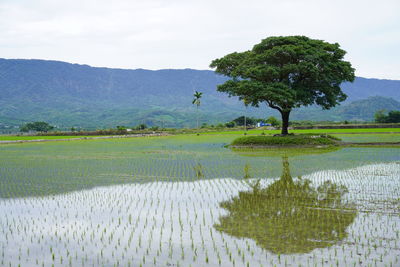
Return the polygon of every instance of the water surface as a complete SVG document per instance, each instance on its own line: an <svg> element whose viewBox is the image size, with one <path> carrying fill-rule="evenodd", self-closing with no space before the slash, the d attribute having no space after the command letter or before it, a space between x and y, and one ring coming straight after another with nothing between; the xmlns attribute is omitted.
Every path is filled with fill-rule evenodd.
<svg viewBox="0 0 400 267"><path fill-rule="evenodd" d="M399 266L400 250L400 154L398 148L353 148L318 150L233 151L224 147L231 137L221 136L179 137L171 137L10 145L0 146L0 265L23 266L225 266L324 266Z"/></svg>

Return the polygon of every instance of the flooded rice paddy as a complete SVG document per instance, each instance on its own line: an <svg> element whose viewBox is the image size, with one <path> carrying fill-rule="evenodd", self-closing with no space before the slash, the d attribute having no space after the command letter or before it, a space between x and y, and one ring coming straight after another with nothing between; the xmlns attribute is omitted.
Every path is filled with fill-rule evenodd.
<svg viewBox="0 0 400 267"><path fill-rule="evenodd" d="M0 266L323 266L400 266L400 150L396 148L363 148L250 151L232 151L223 146L234 137L218 136L178 136L127 140L107 140L8 145L0 146Z"/></svg>

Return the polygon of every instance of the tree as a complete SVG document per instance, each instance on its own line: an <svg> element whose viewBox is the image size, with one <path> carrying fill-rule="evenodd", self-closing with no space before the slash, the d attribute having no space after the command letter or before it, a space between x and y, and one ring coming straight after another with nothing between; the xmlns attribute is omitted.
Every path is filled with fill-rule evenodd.
<svg viewBox="0 0 400 267"><path fill-rule="evenodd" d="M380 123L399 123L400 121L400 111L394 111L396 110L389 111L387 115L385 114L385 110L378 110L375 114L375 122Z"/></svg>
<svg viewBox="0 0 400 267"><path fill-rule="evenodd" d="M270 116L266 121L268 123L269 123L274 127L276 127L280 125L280 123L274 116Z"/></svg>
<svg viewBox="0 0 400 267"><path fill-rule="evenodd" d="M20 129L21 132L37 131L40 132L47 132L55 128L46 122L32 122L30 123L26 123L26 124L21 126Z"/></svg>
<svg viewBox="0 0 400 267"><path fill-rule="evenodd" d="M247 124L248 125L255 125L257 123L256 119L250 117L240 116L233 120L233 123L234 121L236 125L241 126L246 126L246 122Z"/></svg>
<svg viewBox="0 0 400 267"><path fill-rule="evenodd" d="M127 127L125 126L116 126L116 129L119 131L126 131Z"/></svg>
<svg viewBox="0 0 400 267"><path fill-rule="evenodd" d="M200 99L202 96L202 92L195 91L194 96L193 94L194 98L191 104L195 104L197 108L196 121L197 119L197 128L199 128L198 113L198 109L200 105L201 104Z"/></svg>
<svg viewBox="0 0 400 267"><path fill-rule="evenodd" d="M134 128L137 130L145 130L147 127L147 125L142 123L143 124L140 124Z"/></svg>
<svg viewBox="0 0 400 267"><path fill-rule="evenodd" d="M390 123L399 123L400 121L400 111L396 111L392 110L394 111L389 111L388 116L388 120L386 120Z"/></svg>
<svg viewBox="0 0 400 267"><path fill-rule="evenodd" d="M384 123L386 122L386 118L387 118L385 114L385 110L379 110L375 113L374 118L375 116L375 122L380 123Z"/></svg>
<svg viewBox="0 0 400 267"><path fill-rule="evenodd" d="M345 53L337 43L332 44L321 40L316 40L303 36L289 36L285 37L269 37L254 46L251 50L239 53L235 52L218 59L213 60L210 66L218 73L232 78L218 86L218 91L227 93L231 96L238 96L240 100L246 99L253 106L257 107L264 102L271 108L278 110L281 114L282 120L282 135L288 134L289 116L293 108L315 104L320 106L324 109L328 109L337 105L347 97L340 88L341 82L354 80L354 70L349 62L343 60Z"/></svg>
<svg viewBox="0 0 400 267"><path fill-rule="evenodd" d="M228 128L232 128L236 126L236 123L233 121L225 123L225 126Z"/></svg>

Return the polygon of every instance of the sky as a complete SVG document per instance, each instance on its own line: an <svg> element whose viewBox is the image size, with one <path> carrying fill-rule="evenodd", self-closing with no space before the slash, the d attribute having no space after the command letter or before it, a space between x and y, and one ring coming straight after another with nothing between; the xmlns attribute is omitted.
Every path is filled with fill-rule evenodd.
<svg viewBox="0 0 400 267"><path fill-rule="evenodd" d="M347 53L345 59L351 62L356 71L356 75L361 77L387 79L400 79L400 0L394 0L269 0L94 0L0 0L0 58L50 59L101 67L134 69L138 68L151 69L209 69L210 62L229 53L250 50L253 46L269 36L305 35L312 38L340 44Z"/></svg>

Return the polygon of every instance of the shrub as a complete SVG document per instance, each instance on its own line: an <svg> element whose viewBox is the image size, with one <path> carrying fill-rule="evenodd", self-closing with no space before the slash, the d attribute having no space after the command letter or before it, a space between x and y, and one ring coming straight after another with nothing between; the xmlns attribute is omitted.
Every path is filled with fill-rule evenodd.
<svg viewBox="0 0 400 267"><path fill-rule="evenodd" d="M236 126L236 123L232 121L230 122L225 123L225 126L228 128L232 128Z"/></svg>
<svg viewBox="0 0 400 267"><path fill-rule="evenodd" d="M387 115L386 115L384 110L380 110L375 113L375 122L380 123L399 123L400 121L400 111L394 111L396 110L389 111Z"/></svg>
<svg viewBox="0 0 400 267"><path fill-rule="evenodd" d="M317 145L337 145L338 138L333 137L328 135L327 136L315 135L293 135L289 136L255 136L241 137L234 140L231 144L233 146L295 146L300 145L298 146Z"/></svg>
<svg viewBox="0 0 400 267"><path fill-rule="evenodd" d="M54 129L54 126L52 126L46 122L45 122L39 121L41 122L33 122L25 124L20 127L20 131L23 132L35 131L42 132L47 132Z"/></svg>
<svg viewBox="0 0 400 267"><path fill-rule="evenodd" d="M271 116L265 121L268 123L269 123L274 127L278 127L280 125L280 121L273 116Z"/></svg>

